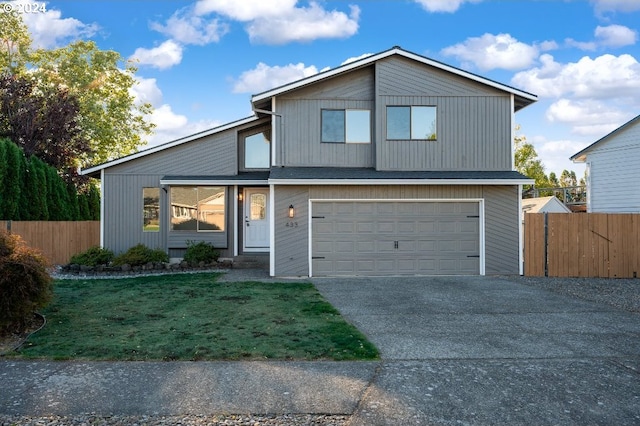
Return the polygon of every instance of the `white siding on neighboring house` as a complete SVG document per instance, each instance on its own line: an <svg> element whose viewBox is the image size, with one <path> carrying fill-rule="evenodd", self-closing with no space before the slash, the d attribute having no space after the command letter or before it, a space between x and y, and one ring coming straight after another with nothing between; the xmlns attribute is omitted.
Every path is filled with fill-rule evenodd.
<svg viewBox="0 0 640 426"><path fill-rule="evenodd" d="M590 183L588 205L587 203L588 212L640 212L640 173L638 169L640 162L640 124L636 124L616 134L594 147L587 155L587 162L589 163Z"/></svg>

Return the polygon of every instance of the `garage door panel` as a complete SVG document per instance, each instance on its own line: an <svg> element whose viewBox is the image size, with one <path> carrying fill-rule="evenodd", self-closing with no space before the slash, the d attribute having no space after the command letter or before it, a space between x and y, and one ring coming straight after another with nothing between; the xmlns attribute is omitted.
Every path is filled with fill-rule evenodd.
<svg viewBox="0 0 640 426"><path fill-rule="evenodd" d="M376 202L312 202L312 266L314 275L386 275L409 274L479 274L479 204L475 202Z"/></svg>

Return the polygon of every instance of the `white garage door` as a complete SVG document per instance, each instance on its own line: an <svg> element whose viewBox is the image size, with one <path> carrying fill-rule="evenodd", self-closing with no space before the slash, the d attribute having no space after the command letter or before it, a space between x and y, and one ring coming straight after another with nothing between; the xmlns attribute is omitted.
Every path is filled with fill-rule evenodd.
<svg viewBox="0 0 640 426"><path fill-rule="evenodd" d="M381 275L423 275L480 274L479 233L479 202L429 202L339 201L331 202L312 202L312 276Z"/></svg>

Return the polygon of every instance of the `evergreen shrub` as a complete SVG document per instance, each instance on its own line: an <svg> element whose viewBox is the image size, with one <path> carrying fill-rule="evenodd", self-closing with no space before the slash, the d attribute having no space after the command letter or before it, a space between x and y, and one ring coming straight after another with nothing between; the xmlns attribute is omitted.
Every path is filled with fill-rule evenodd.
<svg viewBox="0 0 640 426"><path fill-rule="evenodd" d="M210 263L213 261L217 261L220 255L219 251L214 248L214 246L209 243L202 241L197 242L191 241L187 242L188 247L184 256L184 260L188 262L191 265L195 265L202 261L206 263Z"/></svg>
<svg viewBox="0 0 640 426"><path fill-rule="evenodd" d="M150 262L168 262L169 260L168 254L161 249L150 249L143 244L139 244L132 247L125 252L120 254L113 259L112 265L117 266L121 266L125 264L132 266L139 266L144 265Z"/></svg>
<svg viewBox="0 0 640 426"><path fill-rule="evenodd" d="M19 331L24 329L35 312L48 304L53 296L53 280L47 270L48 262L38 251L30 247L17 235L0 230L0 332Z"/></svg>
<svg viewBox="0 0 640 426"><path fill-rule="evenodd" d="M113 252L107 249L102 248L98 246L94 246L84 252L73 255L69 263L73 264L91 266L103 265L107 265L113 260L114 256Z"/></svg>

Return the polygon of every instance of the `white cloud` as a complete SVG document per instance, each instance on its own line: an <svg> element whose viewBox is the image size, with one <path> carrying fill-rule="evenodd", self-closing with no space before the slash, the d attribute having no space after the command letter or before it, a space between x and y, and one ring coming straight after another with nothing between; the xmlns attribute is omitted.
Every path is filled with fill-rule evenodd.
<svg viewBox="0 0 640 426"><path fill-rule="evenodd" d="M198 133L219 126L224 123L213 120L203 120L195 122L189 122L185 116L174 113L168 105L162 105L152 117L152 121L158 123L164 123L161 128L155 128L155 133L151 136L147 138L147 144L146 148L173 141L180 138Z"/></svg>
<svg viewBox="0 0 640 426"><path fill-rule="evenodd" d="M34 47L48 49L58 47L67 43L71 40L91 37L97 33L100 27L95 23L86 24L74 18L62 18L62 13L58 10L48 8L48 3L42 2L32 2L16 1L11 3L19 3L25 7L28 5L33 8L36 3L39 8L45 7L46 12L30 13L23 13L22 17L31 35Z"/></svg>
<svg viewBox="0 0 640 426"><path fill-rule="evenodd" d="M590 143L566 139L554 140L548 140L543 137L537 137L532 140L539 158L545 166L545 171L548 175L553 171L559 178L562 170L574 170L579 180L583 177L585 165L572 163L569 159L572 155L578 152Z"/></svg>
<svg viewBox="0 0 640 426"><path fill-rule="evenodd" d="M131 59L137 61L142 65L148 65L160 69L166 69L180 63L182 59L182 54L183 48L179 44L172 40L168 40L157 47L149 49L143 48L138 48L130 58Z"/></svg>
<svg viewBox="0 0 640 426"><path fill-rule="evenodd" d="M605 27L599 26L595 29L595 35L598 40L599 45L606 47L619 47L636 44L637 38L637 33L626 26L616 25L610 25Z"/></svg>
<svg viewBox="0 0 640 426"><path fill-rule="evenodd" d="M229 28L227 24L219 22L219 19L210 19L194 14L194 7L187 7L176 11L166 22L166 26L155 21L150 24L151 29L159 32L175 40L184 44L188 44L205 45L214 42L218 42L224 34L228 32Z"/></svg>
<svg viewBox="0 0 640 426"><path fill-rule="evenodd" d="M484 71L499 68L510 70L515 70L525 68L531 65L535 60L539 53L539 47L528 45L519 41L508 34L501 34L495 35L487 33L480 37L475 37L469 38L464 42L446 48L442 50L442 55L456 57L466 67L474 66ZM553 45L546 43L545 48L553 47Z"/></svg>
<svg viewBox="0 0 640 426"><path fill-rule="evenodd" d="M592 59L586 56L575 63L562 64L555 62L551 55L545 54L540 57L543 66L517 73L511 80L513 85L542 97L553 97L570 96L578 98L594 98L598 99L631 98L636 99L640 98L640 65L635 58L627 54L616 56L608 54Z"/></svg>
<svg viewBox="0 0 640 426"><path fill-rule="evenodd" d="M355 57L351 57L342 62L341 65L345 65L368 57L374 55L371 53L366 53Z"/></svg>
<svg viewBox="0 0 640 426"><path fill-rule="evenodd" d="M302 63L294 64L290 64L283 67L277 66L269 66L261 62L254 69L243 72L239 78L235 83L233 89L233 93L259 93L318 73L316 66L306 66Z"/></svg>
<svg viewBox="0 0 640 426"><path fill-rule="evenodd" d="M637 38L637 33L628 27L619 25L611 25L607 26L597 26L594 32L595 41L581 42L568 37L565 41L565 44L569 47L575 47L581 50L593 51L603 47L607 48L614 47L619 47L636 44Z"/></svg>
<svg viewBox="0 0 640 426"><path fill-rule="evenodd" d="M456 11L466 2L473 3L477 3L483 0L413 0L422 6L426 11L431 12L444 12L451 13Z"/></svg>
<svg viewBox="0 0 640 426"><path fill-rule="evenodd" d="M601 102L591 100L575 101L563 98L550 105L545 114L545 118L552 123L561 123L571 125L573 133L578 135L591 137L606 134L618 127L620 123L625 122L628 118L628 114L616 108Z"/></svg>
<svg viewBox="0 0 640 426"><path fill-rule="evenodd" d="M322 38L347 38L357 33L360 10L357 6L351 6L350 15L335 10L330 12L325 10L315 2L311 2L308 8L294 8L277 16L260 17L247 24L247 30L252 43L258 43L278 45L290 42L307 42Z"/></svg>
<svg viewBox="0 0 640 426"><path fill-rule="evenodd" d="M296 7L297 0L245 0L241 1L233 0L200 0L194 7L194 15L204 16L213 12L229 19L246 23L245 29L249 35L251 42L263 44L285 44L291 42L308 42L316 39L327 38L345 38L353 35L357 32L360 9L356 6L350 6L349 14L337 10L327 11L317 1L310 1L307 7Z"/></svg>
<svg viewBox="0 0 640 426"><path fill-rule="evenodd" d="M130 93L134 98L136 104L140 104L149 103L154 106L159 105L162 101L163 94L157 85L157 80L154 78L147 78L136 76L136 84L131 88Z"/></svg>
<svg viewBox="0 0 640 426"><path fill-rule="evenodd" d="M640 3L636 0L590 0L594 5L595 9L597 13L608 12L631 12L640 10Z"/></svg>
<svg viewBox="0 0 640 426"><path fill-rule="evenodd" d="M225 16L234 20L245 22L272 16L277 16L290 11L295 8L297 0L271 0L267 1L263 0L199 0L195 6L195 13L198 15L205 15L214 12Z"/></svg>

